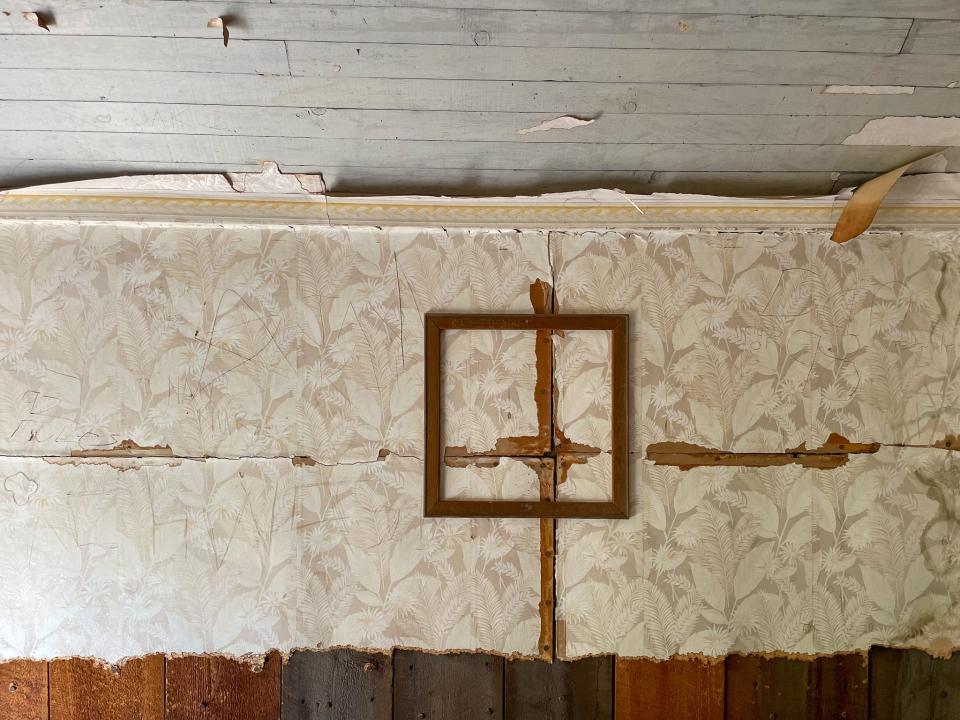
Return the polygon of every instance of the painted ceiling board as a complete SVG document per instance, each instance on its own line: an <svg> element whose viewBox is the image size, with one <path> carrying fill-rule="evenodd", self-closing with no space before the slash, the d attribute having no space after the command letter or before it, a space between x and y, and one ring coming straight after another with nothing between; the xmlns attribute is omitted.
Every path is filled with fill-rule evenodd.
<svg viewBox="0 0 960 720"><path fill-rule="evenodd" d="M268 4L247 6L230 31L230 39L327 41L379 44L415 43L468 46L673 48L706 49L804 50L898 53L911 27L911 20L890 18L832 18L801 16L693 15L646 14L631 12L572 12L403 7L304 6L292 12L289 6ZM210 2L153 1L137 5L103 6L88 0L58 8L49 32L55 35L115 35L151 37L214 38L218 30L207 28L207 20L223 14L222 5ZM37 34L45 31L15 14L0 17L0 34Z"/></svg>
<svg viewBox="0 0 960 720"><path fill-rule="evenodd" d="M320 108L280 108L144 103L56 102L7 101L0 106L0 130L135 133L169 135L198 135L375 140L433 140L437 141L604 144L695 144L772 145L787 143L795 145L838 145L861 129L873 116L782 116L773 124L768 116L653 114L610 114L571 132L524 132L556 117L554 113L504 113L391 110L347 110Z"/></svg>
<svg viewBox="0 0 960 720"><path fill-rule="evenodd" d="M952 55L868 55L855 53L727 50L664 50L585 48L500 48L411 45L385 45L365 47L347 43L308 43L293 41L287 43L291 75L369 77L381 76L386 66L393 77L508 80L603 81L687 83L809 84L815 78L818 83L871 85L904 85L945 87L960 74L960 59Z"/></svg>
<svg viewBox="0 0 960 720"><path fill-rule="evenodd" d="M0 100L87 101L126 103L165 103L196 106L281 107L325 109L380 109L479 112L569 113L591 117L600 115L662 113L685 114L697 107L696 117L703 115L868 115L873 116L950 115L960 112L960 94L955 89L908 86L902 94L866 94L862 92L827 93L824 85L772 85L619 83L377 78L316 78L226 73L181 73L119 69L97 70L0 70Z"/></svg>
<svg viewBox="0 0 960 720"><path fill-rule="evenodd" d="M421 141L405 141L402 165L425 168L509 170L515 168L555 170L691 171L818 171L879 172L925 156L942 148L908 147L772 145L610 144ZM103 160L128 160L161 164L181 162L185 159L218 167L220 163L257 164L268 157L286 167L302 164L309 157L319 165L374 167L382 163L396 146L392 141L271 138L236 136L177 135L174 143L169 136L132 133L81 133L29 131L0 131L0 141L5 147L21 149L20 159L38 156L80 161L92 158ZM943 152L948 162L955 161L959 150L954 147Z"/></svg>

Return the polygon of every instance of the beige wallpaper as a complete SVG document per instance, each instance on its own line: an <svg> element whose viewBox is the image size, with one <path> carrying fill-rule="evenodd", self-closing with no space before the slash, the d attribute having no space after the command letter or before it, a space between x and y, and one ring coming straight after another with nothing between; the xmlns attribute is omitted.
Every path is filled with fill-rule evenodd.
<svg viewBox="0 0 960 720"><path fill-rule="evenodd" d="M630 312L632 518L618 521L559 520L556 570L558 649L564 655L616 652L632 655L769 650L812 653L863 648L872 643L917 645L941 652L960 637L957 455L942 442L960 427L957 327L960 315L960 235L954 232L876 232L839 247L823 232L718 233L714 232L572 233L0 220L0 578L0 657L90 655L110 660L155 651L248 652L334 644L537 653L541 572L539 521L423 519L423 313L432 310L532 312L528 289L537 279L554 284L558 312ZM524 332L448 337L446 439L482 453L501 436L529 434L534 427L532 347ZM600 454L572 466L559 492L564 499L604 499L609 493L608 337L599 333L568 333L555 339L558 423L572 441L600 448ZM683 470L643 460L647 444L674 439L725 450L771 452L820 445L830 433L885 445L875 454L855 455L838 469L709 467ZM537 475L520 460L449 469L448 495L456 497L537 497ZM67 457L78 450L98 455L126 440L169 447L175 457L132 460Z"/></svg>

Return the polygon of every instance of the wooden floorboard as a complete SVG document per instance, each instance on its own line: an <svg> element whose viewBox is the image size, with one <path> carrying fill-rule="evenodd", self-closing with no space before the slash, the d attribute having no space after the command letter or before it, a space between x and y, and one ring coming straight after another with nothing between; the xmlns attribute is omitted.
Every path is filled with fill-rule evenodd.
<svg viewBox="0 0 960 720"><path fill-rule="evenodd" d="M115 670L89 659L56 660L50 663L50 720L85 720L95 718L99 720L162 720L164 716L164 658L161 654L131 660Z"/></svg>
<svg viewBox="0 0 960 720"><path fill-rule="evenodd" d="M48 665L46 661L17 660L0 663L0 717L21 720L47 720L49 703L48 686Z"/></svg>
<svg viewBox="0 0 960 720"><path fill-rule="evenodd" d="M616 720L633 720L637 718L648 720L724 720L725 665L721 659L706 661L696 658L676 658L664 661L644 659L616 659Z"/></svg>
<svg viewBox="0 0 960 720"><path fill-rule="evenodd" d="M558 661L551 663L538 660L509 660L505 667L504 712L505 720L613 720L613 685L614 665L612 656L586 658L570 662Z"/></svg>
<svg viewBox="0 0 960 720"><path fill-rule="evenodd" d="M392 659L390 655L365 653L349 649L340 649L325 652L301 651L293 653L282 669L282 720L391 720L393 705L393 676Z"/></svg>
<svg viewBox="0 0 960 720"><path fill-rule="evenodd" d="M266 657L262 669L256 671L249 665L238 660L211 655L199 655L172 657L167 660L166 687L166 720L234 720L239 717L248 720L277 720L280 716L281 657L274 652Z"/></svg>
<svg viewBox="0 0 960 720"><path fill-rule="evenodd" d="M489 655L461 653L449 654L433 654L403 650L394 654L394 720L502 720L504 713L503 700L504 658Z"/></svg>

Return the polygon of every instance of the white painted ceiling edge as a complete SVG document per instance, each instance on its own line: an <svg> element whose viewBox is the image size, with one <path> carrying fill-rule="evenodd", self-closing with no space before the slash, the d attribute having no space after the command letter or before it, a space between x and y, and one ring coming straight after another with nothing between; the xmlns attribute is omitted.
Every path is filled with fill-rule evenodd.
<svg viewBox="0 0 960 720"><path fill-rule="evenodd" d="M342 196L326 194L322 175L282 174L275 163L267 162L260 173L165 174L115 177L36 186L0 191L0 218L64 218L82 220L186 220L193 222L299 223L333 225L372 225L562 229L569 228L616 229L660 227L710 227L741 230L770 227L829 227L835 224L853 188L828 196L754 198L666 193L638 195L607 188L532 196L469 198L437 196ZM872 227L954 227L960 224L960 173L930 172L905 176L890 191Z"/></svg>

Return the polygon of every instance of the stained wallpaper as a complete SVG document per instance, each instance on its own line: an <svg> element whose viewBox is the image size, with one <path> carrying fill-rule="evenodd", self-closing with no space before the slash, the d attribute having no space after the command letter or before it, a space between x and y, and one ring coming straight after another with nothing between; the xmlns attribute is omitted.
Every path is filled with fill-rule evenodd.
<svg viewBox="0 0 960 720"><path fill-rule="evenodd" d="M558 651L565 656L615 652L633 657L762 650L821 653L890 643L944 651L960 639L957 455L946 443L960 426L957 336L960 319L960 236L954 232L872 232L840 247L823 231L608 233L134 223L1 221L0 231L0 497L1 584L0 657L88 655L110 660L154 651L243 653L317 646L472 648L535 655L540 631L540 523L532 519L423 519L423 313L430 311L533 312L528 291L535 280L551 283L556 311L630 313L631 518L617 521L558 520L556 572ZM445 347L445 443L484 453L501 437L534 433L532 337L515 332L451 334ZM553 337L557 422L569 440L598 450L571 468L557 491L563 500L609 497L609 337L584 331ZM661 466L645 459L647 445L671 439L729 451L777 452L822 444L830 433L882 446L835 469ZM448 496L536 498L539 478L522 459L448 467ZM98 457L126 440L171 456L125 460Z"/></svg>

